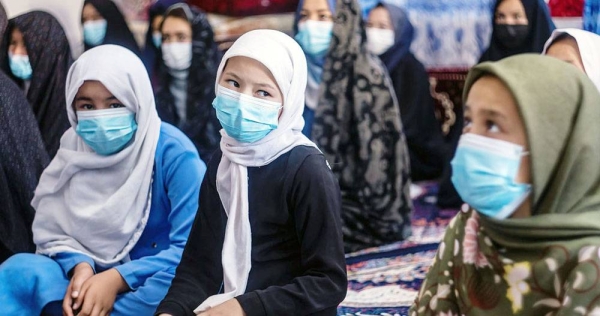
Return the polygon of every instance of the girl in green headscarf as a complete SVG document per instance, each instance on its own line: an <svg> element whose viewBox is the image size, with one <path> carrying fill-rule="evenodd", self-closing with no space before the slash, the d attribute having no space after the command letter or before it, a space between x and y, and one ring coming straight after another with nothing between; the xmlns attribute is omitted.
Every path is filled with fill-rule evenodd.
<svg viewBox="0 0 600 316"><path fill-rule="evenodd" d="M460 195L473 208L457 215L450 224L432 266L410 311L410 315L588 315L600 313L600 141L598 137L600 131L599 92L588 78L567 63L536 55L519 55L493 63L482 63L471 70L465 85L465 130L453 161L453 181Z"/></svg>

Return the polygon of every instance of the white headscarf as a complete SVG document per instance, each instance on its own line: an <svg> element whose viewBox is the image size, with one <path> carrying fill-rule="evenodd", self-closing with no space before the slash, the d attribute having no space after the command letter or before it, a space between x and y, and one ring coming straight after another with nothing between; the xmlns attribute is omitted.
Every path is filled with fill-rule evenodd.
<svg viewBox="0 0 600 316"><path fill-rule="evenodd" d="M570 35L576 40L578 47L585 71L588 76L600 91L600 36L590 32L579 29L569 28L564 29L558 29L554 30L550 37L546 42L542 54L546 54L548 49L557 37L565 33Z"/></svg>
<svg viewBox="0 0 600 316"><path fill-rule="evenodd" d="M247 167L265 166L297 146L317 146L301 133L304 123L302 116L307 78L307 66L304 54L299 45L289 35L273 30L256 30L247 33L240 37L225 54L218 69L215 90L228 59L237 56L249 57L260 62L270 71L283 95L283 111L279 121L278 127L261 140L254 143L241 143L228 136L225 131L221 130L222 139L220 146L223 153L217 172L217 190L228 217L222 254L222 262L224 277L224 293L212 296L205 300L194 312L199 313L244 293L251 267L251 249L252 241L248 202L248 182Z"/></svg>
<svg viewBox="0 0 600 316"><path fill-rule="evenodd" d="M152 88L145 68L137 56L125 48L114 45L102 45L86 52L70 67L66 84L66 110L72 127L62 137L59 151L41 177L32 204L36 211L33 227L33 236L39 254L51 255L62 252L74 252L86 254L101 266L111 266L128 259L128 253L136 243L145 227L149 215L152 177L155 153L159 136L161 122L156 112ZM134 112L138 127L132 143L116 154L105 156L97 155L75 132L78 121L72 106L74 98L82 84L89 80L99 81L128 109Z"/></svg>

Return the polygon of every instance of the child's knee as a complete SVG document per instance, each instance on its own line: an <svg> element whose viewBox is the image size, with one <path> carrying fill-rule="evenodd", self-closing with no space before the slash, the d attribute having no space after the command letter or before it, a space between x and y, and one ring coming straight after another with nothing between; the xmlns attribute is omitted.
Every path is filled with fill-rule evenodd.
<svg viewBox="0 0 600 316"><path fill-rule="evenodd" d="M0 265L0 275L6 274L7 275L11 275L16 273L18 274L28 268L31 262L37 261L38 255L33 254L29 253L20 253L12 256Z"/></svg>
<svg viewBox="0 0 600 316"><path fill-rule="evenodd" d="M11 283L14 288L25 284L29 282L35 282L41 274L42 275L54 272L53 266L56 265L56 270L61 271L57 263L52 259L45 256L28 253L20 253L12 256L1 265L0 266L0 283L6 282Z"/></svg>

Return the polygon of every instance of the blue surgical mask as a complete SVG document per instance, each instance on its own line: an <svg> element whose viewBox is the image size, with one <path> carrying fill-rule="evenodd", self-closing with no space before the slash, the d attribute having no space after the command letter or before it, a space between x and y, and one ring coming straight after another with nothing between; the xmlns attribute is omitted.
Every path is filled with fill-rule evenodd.
<svg viewBox="0 0 600 316"><path fill-rule="evenodd" d="M97 46L102 44L105 38L107 30L107 22L104 18L100 20L88 21L83 24L83 33L84 41L87 45L92 46Z"/></svg>
<svg viewBox="0 0 600 316"><path fill-rule="evenodd" d="M97 154L105 156L119 152L130 142L137 129L137 124L135 120L135 114L131 111L125 108L117 108L113 109L84 111L77 111L78 123L76 129L77 134L83 139L85 143L93 149Z"/></svg>
<svg viewBox="0 0 600 316"><path fill-rule="evenodd" d="M262 139L273 130L277 129L279 112L283 104L253 97L219 86L216 97L213 102L213 106L216 110L217 117L228 136L233 138L242 143L253 143Z"/></svg>
<svg viewBox="0 0 600 316"><path fill-rule="evenodd" d="M531 190L531 184L518 183L514 182L520 166L521 157L528 154L523 152L523 146L504 141L467 133L460 138L459 144L452 162L452 175L451 179L457 191L463 200L478 212L497 219L506 219L516 210L529 195Z"/></svg>
<svg viewBox="0 0 600 316"><path fill-rule="evenodd" d="M308 20L298 24L298 32L294 38L302 48L305 54L313 58L320 59L325 56L329 48L332 36L333 22L329 21L320 21Z"/></svg>
<svg viewBox="0 0 600 316"><path fill-rule="evenodd" d="M9 65L10 69L14 76L20 79L25 80L30 80L32 76L32 68L31 64L27 55L14 55L9 52Z"/></svg>
<svg viewBox="0 0 600 316"><path fill-rule="evenodd" d="M162 43L162 34L159 32L153 32L152 37L152 41L154 45L156 48L160 48L160 47Z"/></svg>

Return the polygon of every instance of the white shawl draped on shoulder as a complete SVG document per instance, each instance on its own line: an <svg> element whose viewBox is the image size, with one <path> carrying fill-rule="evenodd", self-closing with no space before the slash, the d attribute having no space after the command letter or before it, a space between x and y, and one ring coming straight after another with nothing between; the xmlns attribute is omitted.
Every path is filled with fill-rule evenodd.
<svg viewBox="0 0 600 316"><path fill-rule="evenodd" d="M33 227L33 235L38 253L48 255L64 252L74 252L89 255L98 265L110 267L128 259L128 254L138 240L144 229L149 215L154 159L160 131L161 122L156 112L151 84L142 62L130 50L114 45L103 45L86 52L73 64L68 74L66 86L66 109L72 126L62 137L59 151L41 177L32 204L36 211ZM138 128L131 143L121 151L113 155L103 156L96 154L74 131L78 123L76 114L72 107L73 101L80 87L86 81L99 81L120 101L130 110L134 112Z"/></svg>
<svg viewBox="0 0 600 316"><path fill-rule="evenodd" d="M250 144L241 143L228 136L225 131L221 130L222 140L220 146L223 153L217 172L217 190L228 217L222 254L222 262L224 277L224 290L222 294L213 295L204 301L194 312L199 313L218 305L245 292L251 265L252 234L249 220L248 189L248 178L247 167L265 166L297 146L316 146L300 132L305 124L302 117L307 79L307 66L304 54L296 42L286 34L271 30L255 30L247 33L239 38L227 52L223 58L218 70L215 88L217 90L219 79L229 58L240 56L252 58L262 63L272 74L283 95L283 110L278 127L261 140Z"/></svg>

